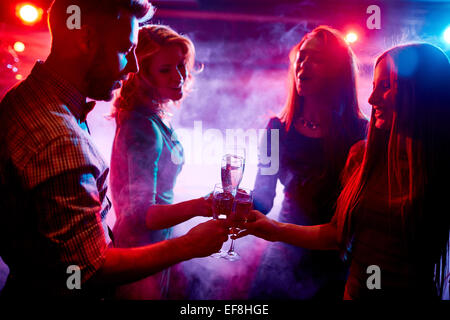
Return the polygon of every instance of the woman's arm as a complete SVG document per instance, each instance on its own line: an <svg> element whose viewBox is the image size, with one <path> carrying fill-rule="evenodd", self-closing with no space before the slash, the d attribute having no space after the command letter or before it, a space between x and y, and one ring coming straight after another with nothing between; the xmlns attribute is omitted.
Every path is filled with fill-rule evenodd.
<svg viewBox="0 0 450 320"><path fill-rule="evenodd" d="M150 230L158 230L174 226L196 216L212 216L211 204L212 200L200 198L187 201L171 205L167 205L155 204L157 189L157 176L160 158L163 146L163 138L158 126L154 122L144 118L129 123L125 129L124 133L128 141L124 146L128 159L128 166L129 170L127 179L129 186L129 192L128 201L134 217L138 219Z"/></svg>
<svg viewBox="0 0 450 320"><path fill-rule="evenodd" d="M266 128L267 134L262 137L258 150L258 171L255 181L253 194L254 200L254 208L265 214L269 213L273 206L273 202L276 195L276 187L279 175L280 157L280 138L281 124L279 118L272 118L269 122ZM279 130L276 132L271 130Z"/></svg>
<svg viewBox="0 0 450 320"><path fill-rule="evenodd" d="M204 199L202 196L201 198L190 200L175 204L169 205L161 205L157 204L153 205L147 210L146 217L146 227L152 230L156 230L171 227L197 216L212 217L212 198Z"/></svg>
<svg viewBox="0 0 450 320"><path fill-rule="evenodd" d="M238 238L240 238L250 234L259 237L268 241L279 241L312 250L338 250L337 231L335 224L330 223L312 226L303 226L286 223L281 223L266 217L260 211L252 210L250 219L241 227L245 230L238 234Z"/></svg>
<svg viewBox="0 0 450 320"><path fill-rule="evenodd" d="M256 211L252 211L250 220L241 227L245 230L238 234L238 238L248 235L254 235L269 241L279 241L312 250L339 250L337 224L337 218L336 213L330 223L312 226L304 226L286 223L281 223L268 218L260 212ZM342 174L342 179L344 185L350 177L360 164L364 155L365 141L359 141L350 150L346 166Z"/></svg>
<svg viewBox="0 0 450 320"><path fill-rule="evenodd" d="M258 172L255 181L253 195L254 198L253 203L254 209L258 210L264 214L268 214L271 210L273 206L274 199L276 195L276 188L278 177L278 175L262 175L260 165L258 165Z"/></svg>
<svg viewBox="0 0 450 320"><path fill-rule="evenodd" d="M281 223L279 237L279 241L312 250L338 250L337 235L336 225L330 223L312 226L304 226L286 223Z"/></svg>

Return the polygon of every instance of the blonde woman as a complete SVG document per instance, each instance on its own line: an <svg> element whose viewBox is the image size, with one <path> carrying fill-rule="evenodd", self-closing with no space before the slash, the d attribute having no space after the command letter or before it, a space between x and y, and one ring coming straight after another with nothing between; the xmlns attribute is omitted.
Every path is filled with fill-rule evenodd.
<svg viewBox="0 0 450 320"><path fill-rule="evenodd" d="M192 69L194 64L195 50L191 41L186 37L182 36L169 27L161 25L147 25L139 31L138 44L136 49L139 71L131 75L124 83L119 95L115 100L113 113L117 126L112 152L110 181L112 194L112 199L117 219L114 229L114 244L118 247L130 247L149 244L168 239L171 235L171 227L195 216L211 216L210 201L200 198L173 205L173 188L183 163L183 149L165 115L168 104L172 102L179 103L192 81ZM127 299L165 299L169 283L169 268L156 275L129 285L120 287L117 291L117 297Z"/></svg>

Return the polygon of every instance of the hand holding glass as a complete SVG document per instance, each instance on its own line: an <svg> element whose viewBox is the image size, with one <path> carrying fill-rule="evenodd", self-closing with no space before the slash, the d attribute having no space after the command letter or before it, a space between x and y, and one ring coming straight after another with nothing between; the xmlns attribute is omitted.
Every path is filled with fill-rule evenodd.
<svg viewBox="0 0 450 320"><path fill-rule="evenodd" d="M213 199L212 204L213 218L218 220L221 216L225 216L221 218L229 217L232 211L234 198L231 192L228 192L224 190L221 184L216 184L213 191ZM219 258L225 255L227 253L221 250L220 251L211 255L212 257Z"/></svg>
<svg viewBox="0 0 450 320"><path fill-rule="evenodd" d="M253 197L252 190L244 188L239 188L236 193L234 200L232 212L228 217L231 223L230 234L234 235L238 234L240 230L239 226L243 223L246 222L253 204ZM240 255L234 250L234 240L233 238L230 247L227 253L224 255L222 257L230 261L235 261L240 259Z"/></svg>

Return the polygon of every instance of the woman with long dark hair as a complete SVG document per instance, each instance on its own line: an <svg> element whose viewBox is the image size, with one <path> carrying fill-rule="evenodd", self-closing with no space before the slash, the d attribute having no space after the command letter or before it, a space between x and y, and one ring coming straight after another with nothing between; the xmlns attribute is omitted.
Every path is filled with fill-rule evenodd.
<svg viewBox="0 0 450 320"><path fill-rule="evenodd" d="M305 248L323 250L339 249L351 263L345 294L345 299L382 299L423 298L428 299L441 297L448 281L447 269L450 217L447 204L450 176L450 131L448 125L450 117L450 65L447 57L438 47L421 43L395 47L381 55L376 62L373 92L369 100L373 107L367 143L360 143L352 147L343 176L347 183L338 199L336 212L331 222L313 226L299 226L291 224L281 224L267 218L257 211L253 211L255 221L247 224L247 231L240 236L250 233L272 241L281 241ZM378 270L378 284L375 289L367 285L374 270Z"/></svg>
<svg viewBox="0 0 450 320"><path fill-rule="evenodd" d="M272 209L278 179L284 186L284 198L278 221L304 225L312 225L329 222L333 214L333 207L340 190L340 174L345 164L348 152L352 145L365 137L366 123L359 110L356 89L356 65L353 52L338 31L322 25L309 33L296 45L290 50L289 88L287 100L280 117L271 118L267 127L268 131L267 150L262 146L260 153L274 154L274 150L279 150L279 171L274 174L265 174L263 170L277 165L260 161L254 189L254 198L255 208L266 214ZM316 252L284 244L270 244L265 253L250 292L250 298L302 299L323 298L338 298L342 297L345 280L345 268L335 252ZM270 133L274 128L279 130L279 146L271 145Z"/></svg>

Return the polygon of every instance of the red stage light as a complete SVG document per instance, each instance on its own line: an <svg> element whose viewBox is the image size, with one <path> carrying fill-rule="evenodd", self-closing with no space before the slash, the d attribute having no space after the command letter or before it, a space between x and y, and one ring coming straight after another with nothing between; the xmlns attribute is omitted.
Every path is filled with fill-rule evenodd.
<svg viewBox="0 0 450 320"><path fill-rule="evenodd" d="M351 32L347 33L346 37L346 41L349 43L353 43L357 41L358 39L358 35L354 32Z"/></svg>
<svg viewBox="0 0 450 320"><path fill-rule="evenodd" d="M42 17L43 11L41 8L37 8L37 7L29 3L21 3L23 4L18 4L16 7L16 15L21 19L24 24L30 25L40 21Z"/></svg>

